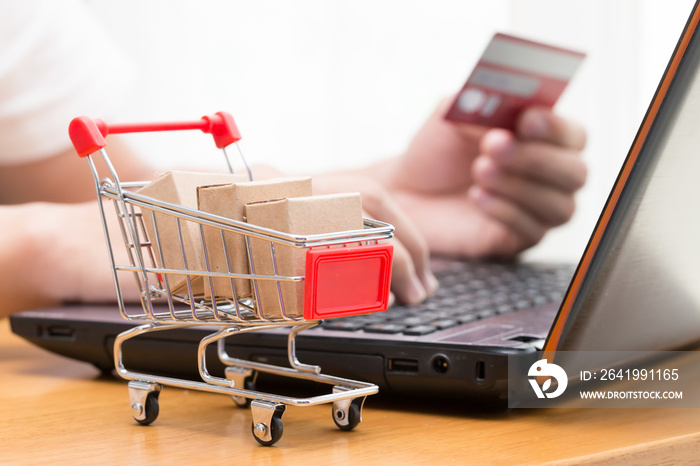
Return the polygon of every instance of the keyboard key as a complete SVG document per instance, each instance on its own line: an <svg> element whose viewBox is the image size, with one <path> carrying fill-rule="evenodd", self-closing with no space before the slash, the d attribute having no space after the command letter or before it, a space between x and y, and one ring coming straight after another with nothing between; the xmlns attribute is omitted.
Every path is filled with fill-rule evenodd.
<svg viewBox="0 0 700 466"><path fill-rule="evenodd" d="M544 296L540 295L534 297L534 304L537 305L542 305L547 303L551 301Z"/></svg>
<svg viewBox="0 0 700 466"><path fill-rule="evenodd" d="M465 283L459 283L454 286L453 291L457 294L455 295L460 295L465 293L468 292L469 286Z"/></svg>
<svg viewBox="0 0 700 466"><path fill-rule="evenodd" d="M508 296L504 294L497 294L492 296L492 301L497 304L504 304L509 302Z"/></svg>
<svg viewBox="0 0 700 466"><path fill-rule="evenodd" d="M360 329L366 324L363 322L356 322L351 320L337 321L329 320L331 321L326 321L322 324L322 328L328 330L351 331L355 331Z"/></svg>
<svg viewBox="0 0 700 466"><path fill-rule="evenodd" d="M406 326L397 324L389 323L382 323L378 324L375 324L364 327L364 332L374 333L391 334L395 334L403 332L406 328Z"/></svg>
<svg viewBox="0 0 700 466"><path fill-rule="evenodd" d="M387 311L378 315L384 316L386 318L390 319L394 319L399 318L403 316L410 316L415 314L415 309L408 307L398 306L394 306Z"/></svg>
<svg viewBox="0 0 700 466"><path fill-rule="evenodd" d="M478 316L473 314L467 314L469 315L464 315L459 317L457 320L460 324L464 324L472 322L478 320Z"/></svg>
<svg viewBox="0 0 700 466"><path fill-rule="evenodd" d="M440 299L436 302L442 307L453 307L457 305L457 301L455 297L445 297Z"/></svg>
<svg viewBox="0 0 700 466"><path fill-rule="evenodd" d="M435 301L428 301L421 306L421 308L428 310L434 311L440 308L440 305Z"/></svg>
<svg viewBox="0 0 700 466"><path fill-rule="evenodd" d="M554 302L560 301L563 300L564 294L563 292L552 292L549 294L549 298Z"/></svg>
<svg viewBox="0 0 700 466"><path fill-rule="evenodd" d="M417 314L417 316L423 319L425 319L424 322L426 322L440 318L439 314L436 312L424 312Z"/></svg>
<svg viewBox="0 0 700 466"><path fill-rule="evenodd" d="M474 290L478 290L486 288L487 284L482 280L475 279L477 280L474 280L470 281L469 286Z"/></svg>
<svg viewBox="0 0 700 466"><path fill-rule="evenodd" d="M378 313L376 314L362 315L351 318L353 322L359 322L365 325L370 325L372 324L385 322L388 320L388 316L384 313Z"/></svg>
<svg viewBox="0 0 700 466"><path fill-rule="evenodd" d="M495 303L492 300L488 299L482 299L478 301L475 304L476 311L480 311L485 310L492 309L495 307Z"/></svg>
<svg viewBox="0 0 700 466"><path fill-rule="evenodd" d="M429 322L434 319L431 317L427 318L423 316L413 316L397 320L393 323L399 323L408 326L414 326L427 324Z"/></svg>
<svg viewBox="0 0 700 466"><path fill-rule="evenodd" d="M437 320L429 323L431 324L428 324L440 330L449 328L458 325L458 322L454 320L446 319L440 319L442 320Z"/></svg>
<svg viewBox="0 0 700 466"><path fill-rule="evenodd" d="M438 329L437 327L430 325L419 325L417 326L409 327L402 332L406 335L415 336L425 335L437 331Z"/></svg>
<svg viewBox="0 0 700 466"><path fill-rule="evenodd" d="M479 309L479 308L474 301L470 302L470 303L463 305L463 310L464 308L465 313L473 313Z"/></svg>
<svg viewBox="0 0 700 466"><path fill-rule="evenodd" d="M510 305L504 304L505 305L501 305L496 308L496 312L499 314L503 314L514 311L514 307Z"/></svg>
<svg viewBox="0 0 700 466"><path fill-rule="evenodd" d="M479 319L482 319L494 316L497 313L493 310L491 309L487 309L478 312L477 315Z"/></svg>
<svg viewBox="0 0 700 466"><path fill-rule="evenodd" d="M530 308L532 307L532 303L531 301L526 299L518 300L515 304L515 308L518 309L525 309Z"/></svg>

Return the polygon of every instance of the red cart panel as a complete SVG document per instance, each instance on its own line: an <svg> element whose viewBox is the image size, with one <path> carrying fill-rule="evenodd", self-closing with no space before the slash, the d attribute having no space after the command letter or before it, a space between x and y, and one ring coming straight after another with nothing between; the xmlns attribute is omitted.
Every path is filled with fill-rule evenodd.
<svg viewBox="0 0 700 466"><path fill-rule="evenodd" d="M306 256L306 270L304 302L304 318L310 320L340 317L387 310L391 276L391 266L394 246L383 244L367 246L308 250Z"/></svg>

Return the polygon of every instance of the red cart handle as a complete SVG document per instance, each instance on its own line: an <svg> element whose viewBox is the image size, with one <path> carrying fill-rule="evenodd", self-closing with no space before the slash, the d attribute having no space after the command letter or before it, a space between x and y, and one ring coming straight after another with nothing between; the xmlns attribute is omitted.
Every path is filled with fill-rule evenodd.
<svg viewBox="0 0 700 466"><path fill-rule="evenodd" d="M85 157L105 147L106 143L104 138L109 134L164 131L191 130L200 130L213 136L217 148L223 148L241 139L240 133L232 116L225 112L219 112L213 115L202 117L199 121L185 122L141 123L123 123L110 125L99 119L94 119L84 116L74 118L69 125L69 133L72 143L80 157Z"/></svg>

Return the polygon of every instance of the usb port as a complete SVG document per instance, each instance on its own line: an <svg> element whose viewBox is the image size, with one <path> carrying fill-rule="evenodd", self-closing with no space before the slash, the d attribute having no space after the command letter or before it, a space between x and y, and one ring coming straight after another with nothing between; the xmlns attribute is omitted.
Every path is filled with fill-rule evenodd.
<svg viewBox="0 0 700 466"><path fill-rule="evenodd" d="M44 336L49 338L56 339L69 340L73 340L75 335L75 329L69 326L65 325L51 325L46 328Z"/></svg>
<svg viewBox="0 0 700 466"><path fill-rule="evenodd" d="M413 359L388 358L388 371L396 373L418 373L418 361Z"/></svg>

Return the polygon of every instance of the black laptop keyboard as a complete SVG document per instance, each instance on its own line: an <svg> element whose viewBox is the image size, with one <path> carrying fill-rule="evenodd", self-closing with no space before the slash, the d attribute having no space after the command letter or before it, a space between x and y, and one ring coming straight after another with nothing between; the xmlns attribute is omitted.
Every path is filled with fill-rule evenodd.
<svg viewBox="0 0 700 466"><path fill-rule="evenodd" d="M328 320L322 324L322 328L329 330L356 331L386 334L402 334L412 336L426 335L436 331L494 316L551 303L560 303L575 269L570 265L550 265L478 262L449 262L439 264L434 272L441 286L436 294L421 304L412 306L394 305L385 312Z"/></svg>

